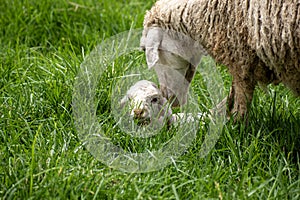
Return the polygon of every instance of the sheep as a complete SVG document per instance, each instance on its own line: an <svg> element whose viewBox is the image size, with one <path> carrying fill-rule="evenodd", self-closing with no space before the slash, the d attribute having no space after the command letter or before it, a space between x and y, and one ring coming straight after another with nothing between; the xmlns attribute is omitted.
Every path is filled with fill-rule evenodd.
<svg viewBox="0 0 300 200"><path fill-rule="evenodd" d="M230 113L236 113L238 117L244 117L247 113L248 104L251 103L256 85L278 84L282 83L292 90L296 96L300 96L300 0L277 0L273 1L249 0L230 0L224 1L210 0L159 0L146 14L144 20L144 28L141 40L141 46L145 51L148 67L154 69L158 75L163 96L174 102L171 106L177 106L186 102L186 93L202 55L209 55L214 58L217 63L227 66L233 80L227 100L227 106ZM175 70L179 78L173 75ZM185 88L177 88L180 84ZM176 87L171 84L177 82Z"/></svg>
<svg viewBox="0 0 300 200"><path fill-rule="evenodd" d="M153 125L154 121L158 122L158 126L163 126L165 122L169 127L177 122L192 122L199 119L205 115L199 113L195 116L191 113L179 113L173 114L171 107L168 101L162 94L160 90L156 84L150 81L146 80L140 80L133 85L126 91L126 95L121 99L120 103L120 107L124 109L129 107L129 114L131 118L137 120L138 125L144 126L147 125ZM125 106L127 103L128 107Z"/></svg>

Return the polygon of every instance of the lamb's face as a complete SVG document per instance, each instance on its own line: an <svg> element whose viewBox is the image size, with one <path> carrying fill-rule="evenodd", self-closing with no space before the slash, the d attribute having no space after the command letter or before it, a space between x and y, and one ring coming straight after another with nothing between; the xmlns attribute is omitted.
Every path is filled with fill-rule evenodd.
<svg viewBox="0 0 300 200"><path fill-rule="evenodd" d="M121 106L124 107L126 103L129 107L129 112L132 118L138 120L138 123L143 124L149 124L155 119L163 121L167 117L172 115L172 112L165 97L164 99L161 92L158 88L153 82L142 80L133 85L127 92L125 97L121 101Z"/></svg>

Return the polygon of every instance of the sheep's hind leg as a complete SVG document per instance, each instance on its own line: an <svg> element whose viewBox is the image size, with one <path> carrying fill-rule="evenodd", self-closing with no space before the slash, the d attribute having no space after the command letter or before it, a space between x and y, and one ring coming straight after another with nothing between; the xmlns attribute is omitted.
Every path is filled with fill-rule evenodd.
<svg viewBox="0 0 300 200"><path fill-rule="evenodd" d="M241 79L243 80L238 79L234 79L232 83L231 89L228 98L228 106L229 114L233 115L235 119L235 121L240 119L244 119L248 117L247 116L248 108L252 100L255 87L255 85L254 81L250 81L249 79Z"/></svg>

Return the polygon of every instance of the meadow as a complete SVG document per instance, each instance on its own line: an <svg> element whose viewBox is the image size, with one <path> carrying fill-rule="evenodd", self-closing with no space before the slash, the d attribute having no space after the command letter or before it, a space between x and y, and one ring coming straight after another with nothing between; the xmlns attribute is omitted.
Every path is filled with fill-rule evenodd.
<svg viewBox="0 0 300 200"><path fill-rule="evenodd" d="M137 0L18 0L2 0L0 6L0 181L0 199L221 199L300 199L300 99L293 96L289 90L282 85L257 88L251 107L248 120L234 123L232 119L225 123L220 136L214 148L204 157L200 157L199 152L205 133L205 129L198 132L195 140L182 156L166 167L148 173L126 173L106 165L95 158L80 140L74 121L72 102L75 81L81 64L99 43L114 35L131 29L142 28L143 16L155 1ZM115 60L102 75L97 92L97 118L105 123L107 135L116 140L124 140L124 134L113 131L114 124L111 112L112 83L119 77L126 75L130 62L136 57L141 64L145 60L142 53L137 53ZM224 81L224 90L228 92L231 78L224 66L217 66ZM201 78L196 78L192 84L193 91L197 94L205 84ZM131 143L126 137L124 142L119 144L124 148ZM154 139L151 144L160 143L159 139ZM201 97L199 93L199 106L201 106Z"/></svg>

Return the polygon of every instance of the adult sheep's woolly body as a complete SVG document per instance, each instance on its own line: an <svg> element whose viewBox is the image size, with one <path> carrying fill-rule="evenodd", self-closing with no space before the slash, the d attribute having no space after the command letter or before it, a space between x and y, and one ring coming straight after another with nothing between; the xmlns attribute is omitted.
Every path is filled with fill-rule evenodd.
<svg viewBox="0 0 300 200"><path fill-rule="evenodd" d="M253 92L257 83L265 84L282 82L292 90L296 95L300 95L300 0L226 0L222 1L214 0L160 0L147 12L144 22L144 30L146 31L154 27L159 27L165 30L173 30L187 35L202 45L206 50L217 62L228 66L229 70L233 77L233 81L229 99L229 106L232 107L232 112L238 112L242 115L245 114L247 102L252 100Z"/></svg>

